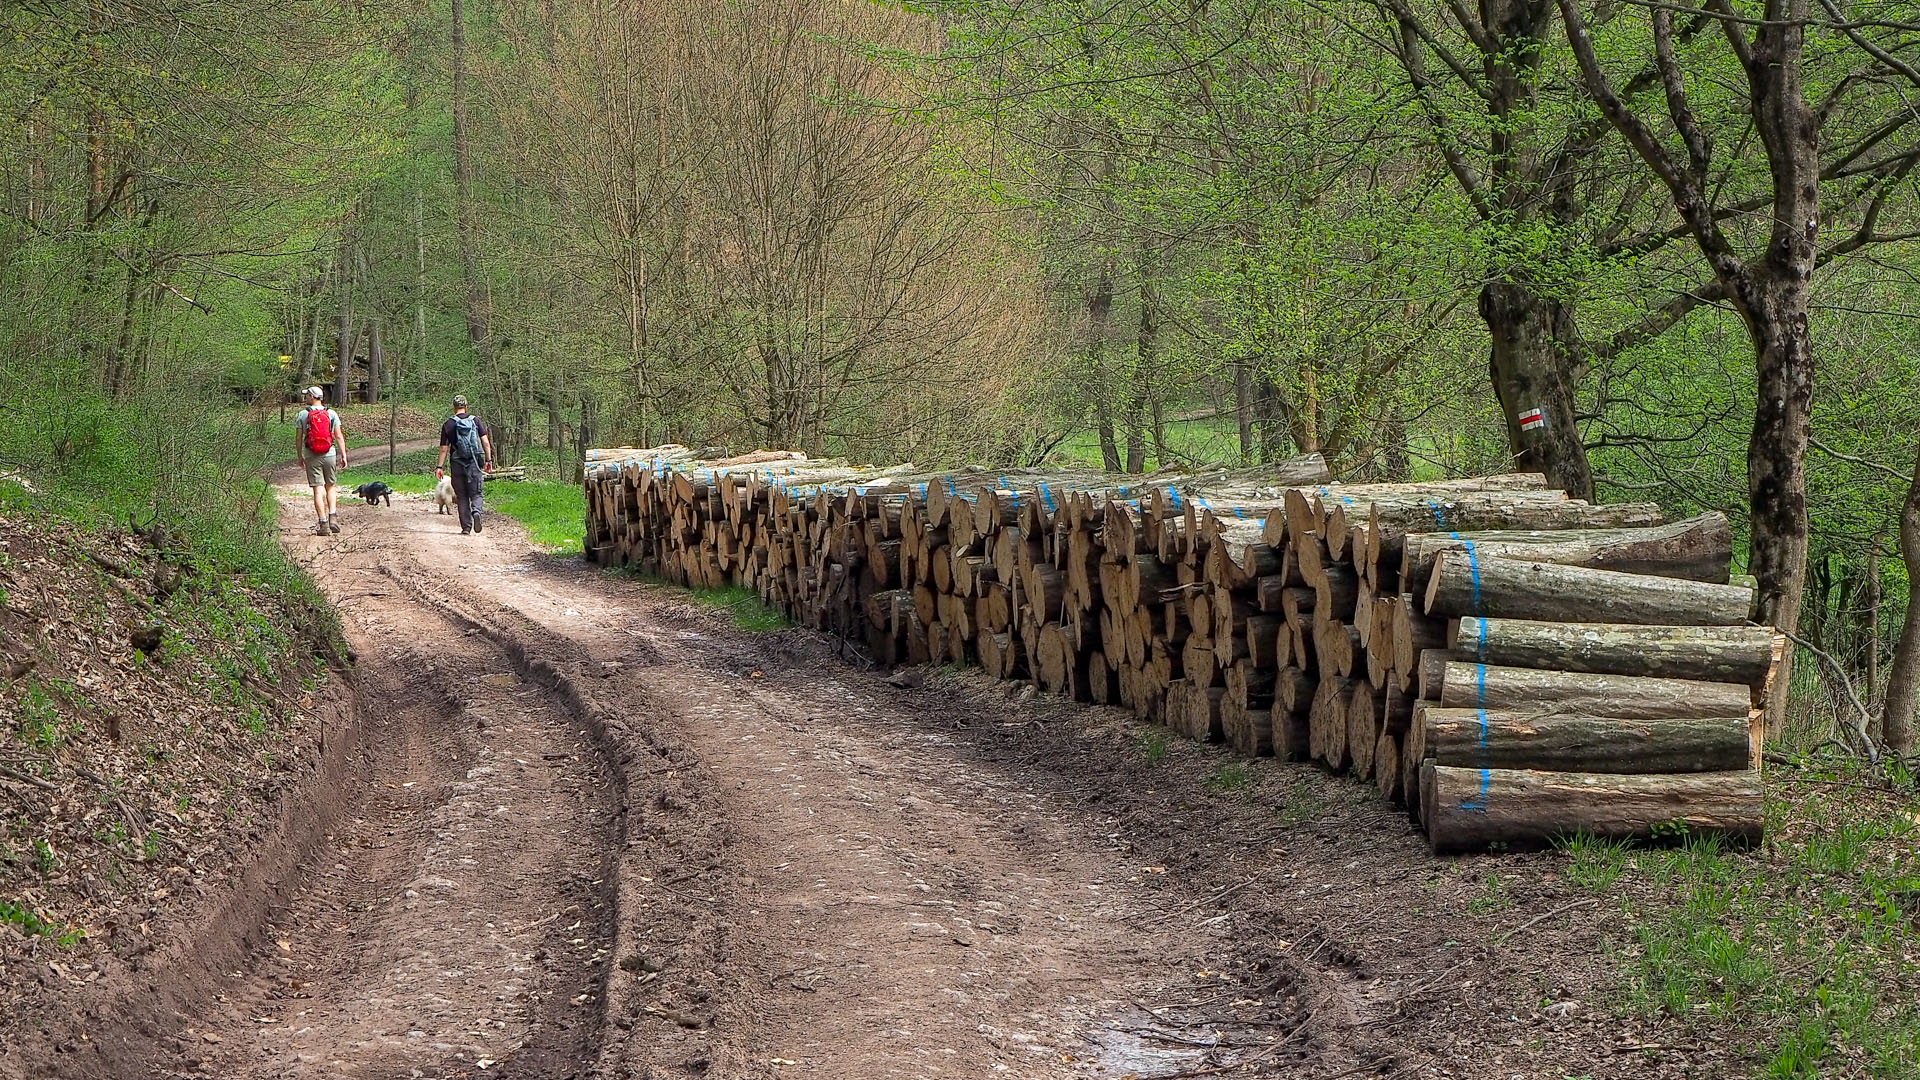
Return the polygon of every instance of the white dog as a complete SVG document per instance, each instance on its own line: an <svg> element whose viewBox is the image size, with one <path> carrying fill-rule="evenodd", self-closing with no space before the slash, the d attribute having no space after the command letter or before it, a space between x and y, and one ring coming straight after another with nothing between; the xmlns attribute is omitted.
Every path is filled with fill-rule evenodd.
<svg viewBox="0 0 1920 1080"><path fill-rule="evenodd" d="M447 514L452 512L456 504L451 478L442 469L435 469L438 479L433 493L438 513Z"/></svg>

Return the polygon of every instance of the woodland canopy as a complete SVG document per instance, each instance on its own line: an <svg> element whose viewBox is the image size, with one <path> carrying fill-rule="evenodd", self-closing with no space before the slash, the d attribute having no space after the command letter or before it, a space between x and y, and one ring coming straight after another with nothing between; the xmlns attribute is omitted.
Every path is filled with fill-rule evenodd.
<svg viewBox="0 0 1920 1080"><path fill-rule="evenodd" d="M1772 619L1802 640L1794 719L1812 733L1861 722L1846 686L1859 686L1877 736L1908 752L1920 653L1920 463L1920 245L1920 23L1899 0L1164 0L874 3L863 0L453 0L437 3L92 0L8 4L0 101L0 464L42 484L121 484L166 511L243 472L248 418L315 380L341 400L432 402L467 391L511 460L540 449L571 474L587 445L783 446L862 459L1025 464L1077 460L1116 471L1270 462L1317 450L1348 478L1403 479L1532 468L1579 495L1729 512Z"/></svg>

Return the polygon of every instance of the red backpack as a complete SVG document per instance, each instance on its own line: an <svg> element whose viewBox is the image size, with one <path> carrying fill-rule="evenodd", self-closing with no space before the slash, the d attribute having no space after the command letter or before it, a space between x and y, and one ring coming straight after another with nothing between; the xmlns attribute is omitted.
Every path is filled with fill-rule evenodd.
<svg viewBox="0 0 1920 1080"><path fill-rule="evenodd" d="M331 420L328 410L323 406L310 407L307 415L309 423L306 439L308 449L315 454L325 454L333 449L333 436Z"/></svg>

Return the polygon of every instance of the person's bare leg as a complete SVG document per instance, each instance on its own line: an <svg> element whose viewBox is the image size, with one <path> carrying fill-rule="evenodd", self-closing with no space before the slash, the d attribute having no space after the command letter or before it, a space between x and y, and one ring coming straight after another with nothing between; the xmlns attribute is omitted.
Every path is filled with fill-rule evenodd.
<svg viewBox="0 0 1920 1080"><path fill-rule="evenodd" d="M324 499L323 489L319 486L311 486L310 488L317 521L324 521L326 517L326 505Z"/></svg>

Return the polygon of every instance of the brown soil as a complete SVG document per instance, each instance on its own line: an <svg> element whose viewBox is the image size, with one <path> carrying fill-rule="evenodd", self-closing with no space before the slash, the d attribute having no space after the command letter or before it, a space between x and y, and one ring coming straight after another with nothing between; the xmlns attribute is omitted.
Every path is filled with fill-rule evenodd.
<svg viewBox="0 0 1920 1080"><path fill-rule="evenodd" d="M1678 1047L1611 1014L1600 947L1620 915L1564 881L1556 853L1439 861L1370 789L1302 765L1241 761L1115 713L1051 700L965 672L931 671L896 680L843 663L829 641L799 630L749 635L679 593L531 551L520 529L495 515L483 535L464 537L424 499L343 508L343 536L307 536L300 491L290 494L285 539L341 607L360 670L351 752L304 795L310 811L266 857L283 863L209 940L144 973L150 989L95 1012L83 1044L41 1065L53 1076L386 1077L1181 1077L1219 1074L1318 1077L1728 1076L1736 1049Z"/></svg>

